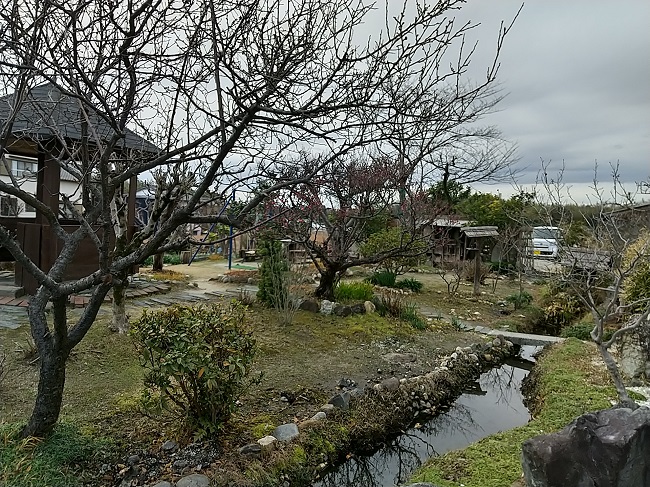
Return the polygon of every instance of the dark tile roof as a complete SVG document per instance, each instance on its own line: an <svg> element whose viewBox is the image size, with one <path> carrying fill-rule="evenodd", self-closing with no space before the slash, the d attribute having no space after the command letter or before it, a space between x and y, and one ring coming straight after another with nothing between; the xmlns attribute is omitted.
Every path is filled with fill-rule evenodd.
<svg viewBox="0 0 650 487"><path fill-rule="evenodd" d="M44 139L52 137L58 132L62 136L71 140L81 140L81 122L79 118L79 100L64 95L54 84L47 83L31 89L12 127L12 134L17 137L23 136L35 139ZM138 150L153 154L160 152L157 147L127 128L124 139L119 143L125 148ZM96 111L90 111L89 117L94 129L103 140L107 139L114 133L111 127L103 119L98 116ZM10 94L0 98L0 124L4 124L9 115L10 108L14 95Z"/></svg>

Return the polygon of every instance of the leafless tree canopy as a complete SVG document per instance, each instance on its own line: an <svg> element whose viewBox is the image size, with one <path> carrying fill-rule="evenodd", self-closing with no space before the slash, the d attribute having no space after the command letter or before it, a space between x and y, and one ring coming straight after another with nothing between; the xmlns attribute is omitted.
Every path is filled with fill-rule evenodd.
<svg viewBox="0 0 650 487"><path fill-rule="evenodd" d="M323 168L317 165L288 179L274 179L299 151L309 150L331 159L368 146L383 147L404 143L412 128L438 120L431 129L437 137L488 109L498 65L496 58L507 29L501 31L494 61L485 78L470 86L463 80L473 49L453 53L471 24L458 25L447 14L460 7L461 1L405 2L402 10L387 12L384 28L372 38L362 38L357 27L368 20L373 8L358 0L239 0L183 2L172 0L96 1L0 0L0 145L2 155L11 152L18 141L26 141L78 180L79 205L68 195L57 195L79 226L74 232L65 232L58 219L58 209L34 197L16 177L0 182L0 190L32 206L65 245L51 269L41 269L28 257L7 228L0 226L0 242L41 285L29 306L32 331L43 360L36 408L24 435L47 433L58 417L67 355L88 331L109 288L124 281L129 268L153 253L179 245L172 237L177 227L193 219L198 208L224 196L257 185L260 175L272 184L248 200L238 215L222 216L220 222L238 224L271 193L308 181ZM178 186L172 185L159 195L151 223L129 236L124 227L124 207L128 187L138 176L174 168L192 176L194 189L173 211L165 212ZM91 239L99 257L99 268L82 278L64 282L65 272L82 240ZM66 327L65 297L92 287L92 299L78 322ZM54 302L53 324L48 324L44 308L49 300ZM418 153L431 154L426 139L416 140Z"/></svg>
<svg viewBox="0 0 650 487"><path fill-rule="evenodd" d="M643 326L649 326L650 308L650 298L642 295L631 300L626 291L630 276L650 263L650 239L640 237L650 224L647 214L636 210L633 194L625 189L620 179L618 165L612 165L610 179L613 189L611 194L605 190L596 165L590 193L588 211L579 211L574 215L567 211L568 205L576 203L569 196L562 171L558 174L551 173L545 161L540 172L538 196L543 219L550 225L566 228L574 222L583 226L585 245L581 247L574 247L561 243L560 252L563 272L558 277L572 289L591 315L594 325L591 336L598 348L616 387L621 403L633 405L624 385L623 377L611 352L612 346L625 335ZM606 335L606 326L614 324L620 322L611 335Z"/></svg>

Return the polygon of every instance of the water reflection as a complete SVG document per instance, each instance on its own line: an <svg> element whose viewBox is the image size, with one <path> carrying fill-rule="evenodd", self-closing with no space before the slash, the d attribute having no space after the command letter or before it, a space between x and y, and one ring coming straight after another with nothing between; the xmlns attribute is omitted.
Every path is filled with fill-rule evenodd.
<svg viewBox="0 0 650 487"><path fill-rule="evenodd" d="M440 455L450 450L462 448L488 435L524 424L530 419L528 411L524 405L520 391L520 385L527 372L527 366L523 369L515 367L515 361L482 374L454 404L448 411L441 414L426 423L420 429L413 428L370 456L354 457L323 477L313 487L390 487L405 482L412 473L416 469L431 456Z"/></svg>

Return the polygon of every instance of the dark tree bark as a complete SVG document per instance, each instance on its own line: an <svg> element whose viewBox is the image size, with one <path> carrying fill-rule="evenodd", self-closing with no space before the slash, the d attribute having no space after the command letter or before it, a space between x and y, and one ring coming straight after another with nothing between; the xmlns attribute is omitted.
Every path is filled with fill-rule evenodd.
<svg viewBox="0 0 650 487"><path fill-rule="evenodd" d="M40 361L38 390L34 407L30 419L21 432L22 437L34 436L43 437L50 433L57 421L61 410L66 373L66 362L71 350L68 343L66 317L66 300L60 298L54 302L54 331L44 336L33 336L38 348ZM45 319L44 315L35 319Z"/></svg>
<svg viewBox="0 0 650 487"><path fill-rule="evenodd" d="M159 272L163 270L164 257L164 253L155 253L153 257L153 271L157 271Z"/></svg>
<svg viewBox="0 0 650 487"><path fill-rule="evenodd" d="M334 290L340 279L340 271L333 267L329 266L323 268L320 273L320 280L317 288L314 294L319 298L334 301Z"/></svg>

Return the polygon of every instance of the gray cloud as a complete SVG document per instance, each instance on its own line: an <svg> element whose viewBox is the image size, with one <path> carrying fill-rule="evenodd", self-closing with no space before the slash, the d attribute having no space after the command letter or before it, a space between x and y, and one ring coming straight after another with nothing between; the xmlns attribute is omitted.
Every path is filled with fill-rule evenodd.
<svg viewBox="0 0 650 487"><path fill-rule="evenodd" d="M642 181L650 177L650 31L647 26L650 15L650 3L645 0L605 1L563 1L533 0L526 3L503 48L500 75L501 87L508 95L499 107L500 111L486 118L485 122L499 127L506 138L518 144L521 170L518 182L527 184L533 182L540 166L540 160L552 161L553 169L565 165L565 181L583 186L593 179L594 165L597 160L605 177L609 177L608 164L619 162L623 181ZM489 62L500 21L511 19L521 3L510 0L495 2L470 2L457 15L458 21L471 19L482 24L474 33L480 44L475 60L477 68Z"/></svg>

